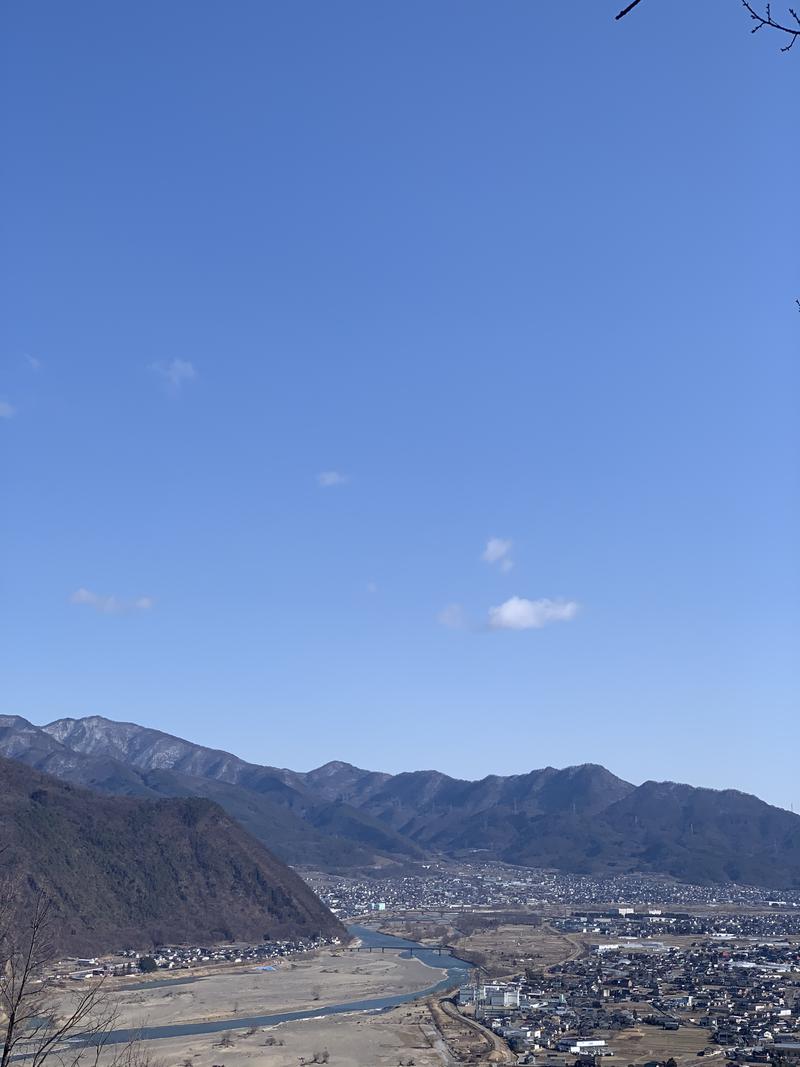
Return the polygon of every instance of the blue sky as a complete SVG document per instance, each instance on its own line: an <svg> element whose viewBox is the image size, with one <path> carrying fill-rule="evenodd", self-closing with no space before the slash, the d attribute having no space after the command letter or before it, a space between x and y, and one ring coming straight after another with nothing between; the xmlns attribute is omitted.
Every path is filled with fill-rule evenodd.
<svg viewBox="0 0 800 1067"><path fill-rule="evenodd" d="M800 59L767 32L755 36L735 1L686 5L644 2L620 24L611 3L430 2L31 4L11 0L2 12L3 274L0 391L3 711L39 721L92 714L139 721L264 762L305 769L335 757L390 771L431 766L470 778L595 760L633 781L668 778L756 791L777 804L798 804L798 362L795 103Z"/></svg>

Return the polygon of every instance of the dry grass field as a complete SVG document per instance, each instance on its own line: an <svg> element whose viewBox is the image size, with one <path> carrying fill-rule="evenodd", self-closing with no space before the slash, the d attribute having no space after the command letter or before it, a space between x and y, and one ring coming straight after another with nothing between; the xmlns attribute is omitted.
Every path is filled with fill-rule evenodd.
<svg viewBox="0 0 800 1067"><path fill-rule="evenodd" d="M583 939L576 935L566 935L554 930L546 924L540 926L505 924L479 929L468 935L455 938L453 944L467 958L473 960L490 974L496 976L517 972L525 968L541 971L581 955L590 939Z"/></svg>
<svg viewBox="0 0 800 1067"><path fill-rule="evenodd" d="M648 1060L665 1060L673 1056L679 1064L704 1064L706 1059L697 1059L697 1053L708 1046L709 1035L706 1030L696 1027L683 1027L677 1031L666 1031L658 1027L644 1025L628 1030L611 1033L598 1032L597 1037L606 1039L614 1053L617 1064L642 1063ZM708 1058L713 1064L714 1060L710 1055Z"/></svg>

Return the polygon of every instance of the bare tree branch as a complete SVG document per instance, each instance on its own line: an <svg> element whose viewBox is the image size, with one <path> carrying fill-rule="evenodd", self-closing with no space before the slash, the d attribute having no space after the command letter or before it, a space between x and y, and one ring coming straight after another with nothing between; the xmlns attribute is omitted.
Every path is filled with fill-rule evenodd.
<svg viewBox="0 0 800 1067"><path fill-rule="evenodd" d="M766 27L773 29L788 36L790 42L781 48L781 52L787 52L791 50L800 35L800 17L795 9L788 7L788 13L794 23L785 24L774 19L771 12L771 3L766 3L765 8L765 15L759 14L748 0L742 0L743 5L750 17L757 24L752 28L751 33L755 33ZM617 13L614 20L619 20L627 16L642 0L633 0L629 4Z"/></svg>
<svg viewBox="0 0 800 1067"><path fill-rule="evenodd" d="M750 32L754 34L766 26L788 35L790 39L786 46L781 48L781 52L789 52L800 35L800 18L794 9L788 8L789 14L795 22L796 26L784 25L772 18L771 6L768 2L765 7L765 16L758 14L747 0L741 0L751 19L757 24Z"/></svg>
<svg viewBox="0 0 800 1067"><path fill-rule="evenodd" d="M615 16L615 20L619 20L625 16L642 1L640 0L632 0L632 2L630 3Z"/></svg>

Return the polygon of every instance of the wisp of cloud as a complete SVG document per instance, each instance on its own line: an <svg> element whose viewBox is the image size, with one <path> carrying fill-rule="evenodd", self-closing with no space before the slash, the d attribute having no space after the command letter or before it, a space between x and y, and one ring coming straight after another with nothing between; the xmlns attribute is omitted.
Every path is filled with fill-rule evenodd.
<svg viewBox="0 0 800 1067"><path fill-rule="evenodd" d="M544 598L533 600L517 596L513 596L500 605L489 609L489 626L493 629L510 629L515 630L538 629L552 622L572 620L580 609L578 603L570 600L555 600Z"/></svg>
<svg viewBox="0 0 800 1067"><path fill-rule="evenodd" d="M116 614L134 611L148 611L153 607L154 601L152 597L146 596L141 596L130 601L122 600L113 595L102 595L85 588L81 587L71 595L70 602L77 605L86 605L103 614Z"/></svg>

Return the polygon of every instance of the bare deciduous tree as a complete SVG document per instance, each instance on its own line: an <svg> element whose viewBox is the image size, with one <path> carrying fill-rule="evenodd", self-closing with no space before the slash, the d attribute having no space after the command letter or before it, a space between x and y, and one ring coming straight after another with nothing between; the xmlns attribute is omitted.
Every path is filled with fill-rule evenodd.
<svg viewBox="0 0 800 1067"><path fill-rule="evenodd" d="M31 1067L57 1064L62 1067L104 1063L105 1067L153 1067L140 1042L132 1041L116 1046L110 1040L117 1021L117 1013L108 994L103 977L87 981L70 994L60 989L51 974L56 957L55 932L55 914L52 902L42 890L32 896L21 892L21 886L12 879L5 878L0 884L0 1066L7 1067L19 1056Z"/></svg>

